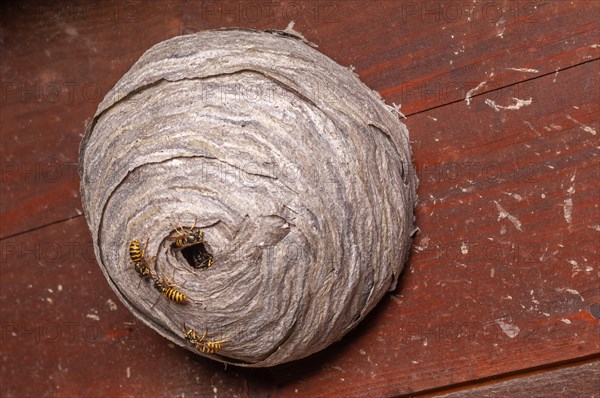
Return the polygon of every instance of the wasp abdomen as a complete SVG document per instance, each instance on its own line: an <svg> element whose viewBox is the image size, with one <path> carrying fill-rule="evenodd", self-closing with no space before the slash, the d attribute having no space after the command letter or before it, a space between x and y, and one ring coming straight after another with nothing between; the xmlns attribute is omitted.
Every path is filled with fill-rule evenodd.
<svg viewBox="0 0 600 398"><path fill-rule="evenodd" d="M204 353L210 353L210 354L214 353L218 351L222 348L222 342L206 341L207 342L199 343L196 347Z"/></svg>
<svg viewBox="0 0 600 398"><path fill-rule="evenodd" d="M131 259L134 263L135 264L143 261L144 258L143 253L141 249L140 244L137 240L133 240L129 246L129 254Z"/></svg>
<svg viewBox="0 0 600 398"><path fill-rule="evenodd" d="M215 341L204 341L208 330L205 330L204 334L200 337L197 336L196 330L192 328L188 329L185 325L185 323L183 323L185 333L184 335L187 341L192 345L199 351L206 353L212 354L218 352L222 347L222 343L223 343L229 340Z"/></svg>
<svg viewBox="0 0 600 398"><path fill-rule="evenodd" d="M170 300L179 303L183 303L186 299L187 297L183 293L172 287L167 287L169 288L163 288L162 293Z"/></svg>

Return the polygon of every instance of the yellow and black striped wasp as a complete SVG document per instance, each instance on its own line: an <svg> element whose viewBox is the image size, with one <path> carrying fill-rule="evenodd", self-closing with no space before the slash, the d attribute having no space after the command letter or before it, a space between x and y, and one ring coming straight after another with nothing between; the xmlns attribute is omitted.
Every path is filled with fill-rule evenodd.
<svg viewBox="0 0 600 398"><path fill-rule="evenodd" d="M204 238L204 231L195 228L196 224L196 219L191 227L185 228L182 226L174 227L178 235L169 239L174 241L172 245L172 249L181 251L184 257L193 268L207 269L213 265L213 258L212 254L208 252L206 245L208 242Z"/></svg>
<svg viewBox="0 0 600 398"><path fill-rule="evenodd" d="M174 302L181 304L185 303L187 299L187 296L179 290L177 285L172 282L172 278L166 279L163 277L158 278L158 274L156 271L156 262L155 264L155 270L151 272L153 280L155 289L158 291L168 299Z"/></svg>
<svg viewBox="0 0 600 398"><path fill-rule="evenodd" d="M207 250L205 244L199 244L201 245L194 246L187 249L183 254L190 264L195 268L205 269L210 268L213 264L213 257Z"/></svg>
<svg viewBox="0 0 600 398"><path fill-rule="evenodd" d="M179 290L176 284L172 283L171 279L167 280L163 278L154 278L154 285L157 290L167 298L172 301L180 304L186 302L187 296Z"/></svg>
<svg viewBox="0 0 600 398"><path fill-rule="evenodd" d="M154 257L149 260L145 259L145 251L148 244L148 239L146 242L142 251L139 241L133 240L129 246L129 254L130 258L134 265L135 270L143 279L148 277L152 278L154 277L153 273L148 266L149 261L151 261Z"/></svg>
<svg viewBox="0 0 600 398"><path fill-rule="evenodd" d="M204 232L199 229L195 231L196 219L191 227L186 230L183 226L180 225L179 228L175 227L175 231L177 232L178 236L172 237L169 239L174 241L171 248L177 249L181 249L197 244L205 242L203 238Z"/></svg>
<svg viewBox="0 0 600 398"><path fill-rule="evenodd" d="M207 329L202 336L198 337L196 330L192 328L187 328L185 322L183 322L184 335L187 341L196 348L200 352L212 354L217 352L222 348L222 344L229 340L213 341L205 341Z"/></svg>

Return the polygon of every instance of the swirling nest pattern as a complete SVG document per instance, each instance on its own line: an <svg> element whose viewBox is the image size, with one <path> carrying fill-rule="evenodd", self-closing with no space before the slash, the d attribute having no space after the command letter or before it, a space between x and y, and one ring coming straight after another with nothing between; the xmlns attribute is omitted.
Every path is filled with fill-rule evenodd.
<svg viewBox="0 0 600 398"><path fill-rule="evenodd" d="M116 294L138 318L174 343L192 349L185 341L182 321L215 340L228 340L213 359L245 366L270 366L305 357L338 340L365 317L387 291L394 288L407 256L414 227L413 212L417 182L411 161L407 130L394 109L384 104L379 95L366 87L353 72L319 53L295 31L216 30L178 37L162 42L148 50L105 97L85 134L80 150L80 166L82 199L99 264ZM128 256L128 243L134 239L149 241L146 257L155 255L158 272L173 279L189 297L187 306L163 300L149 282L141 281ZM214 267L194 270L170 245L175 225L191 226L196 219L214 256Z"/></svg>

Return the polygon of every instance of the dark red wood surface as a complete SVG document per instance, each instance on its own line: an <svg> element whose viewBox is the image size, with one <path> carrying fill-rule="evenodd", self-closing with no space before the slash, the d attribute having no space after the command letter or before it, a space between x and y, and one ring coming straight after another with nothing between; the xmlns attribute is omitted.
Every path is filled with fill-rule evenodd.
<svg viewBox="0 0 600 398"><path fill-rule="evenodd" d="M598 156L600 125L600 3L588 1L443 2L433 1L349 2L157 1L37 3L32 1L2 6L1 47L0 149L2 153L0 200L1 396L387 396L417 394L483 394L491 391L519 397L532 375L590 373L589 361L600 356L600 306L600 163ZM400 284L355 331L325 351L298 362L260 371L227 367L173 346L137 321L116 299L96 264L87 227L81 213L76 165L78 144L84 128L105 93L147 48L165 39L198 30L228 26L283 29L290 20L321 51L343 65L351 65L366 84L381 93L387 103L403 104L420 182L417 221L420 231ZM594 377L577 378L582 394L596 387Z"/></svg>
<svg viewBox="0 0 600 398"><path fill-rule="evenodd" d="M449 393L430 395L442 398L502 398L525 397L537 398L556 397L596 397L600 389L600 364L598 360L576 366L562 366L551 370L513 377L499 381L492 381L476 388L465 390L459 390Z"/></svg>

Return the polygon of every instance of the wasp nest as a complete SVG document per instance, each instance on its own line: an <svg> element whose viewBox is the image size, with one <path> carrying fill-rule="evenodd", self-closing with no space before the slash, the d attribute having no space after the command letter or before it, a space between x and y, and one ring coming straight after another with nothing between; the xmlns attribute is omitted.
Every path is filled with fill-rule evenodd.
<svg viewBox="0 0 600 398"><path fill-rule="evenodd" d="M335 343L363 319L387 291L394 288L407 256L412 235L416 180L411 161L407 131L394 109L384 104L379 95L366 87L350 69L340 66L316 50L291 28L284 31L219 30L178 37L159 43L146 52L103 99L79 148L82 199L98 262L115 293L138 318L172 342L222 362L255 367L270 366L305 357Z"/></svg>

